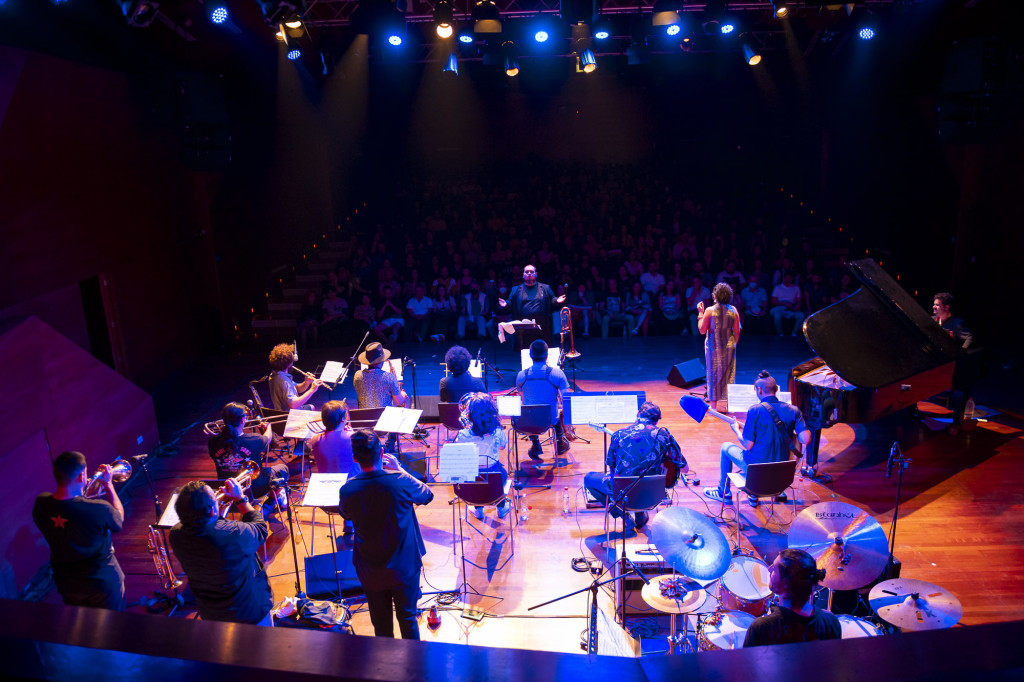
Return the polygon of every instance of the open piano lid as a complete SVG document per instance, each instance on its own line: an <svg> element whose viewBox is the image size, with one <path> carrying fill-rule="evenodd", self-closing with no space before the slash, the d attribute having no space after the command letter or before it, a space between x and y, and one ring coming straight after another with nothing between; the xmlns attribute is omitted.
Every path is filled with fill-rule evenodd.
<svg viewBox="0 0 1024 682"><path fill-rule="evenodd" d="M850 296L811 315L805 321L803 331L810 346L841 378L858 387L872 389L888 385L956 360L961 348L917 303L914 299L872 259L850 262L847 266L863 286Z"/></svg>

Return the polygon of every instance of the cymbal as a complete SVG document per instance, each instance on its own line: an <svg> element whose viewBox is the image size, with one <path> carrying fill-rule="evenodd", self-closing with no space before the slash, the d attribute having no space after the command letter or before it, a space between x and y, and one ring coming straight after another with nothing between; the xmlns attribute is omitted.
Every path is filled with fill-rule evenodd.
<svg viewBox="0 0 1024 682"><path fill-rule="evenodd" d="M688 614L698 609L706 602L707 594L699 585L682 576L663 575L652 579L641 590L641 596L647 604L663 613ZM671 580L679 580L684 583L683 587L688 590L678 598L664 597L661 592L662 583Z"/></svg>
<svg viewBox="0 0 1024 682"><path fill-rule="evenodd" d="M683 507L671 507L656 514L648 527L648 536L663 558L681 574L699 580L712 580L721 577L729 567L731 556L728 540L714 522L694 510Z"/></svg>
<svg viewBox="0 0 1024 682"><path fill-rule="evenodd" d="M949 591L939 586L920 580L897 578L878 583L869 591L869 603L878 616L887 622L904 630L915 631L948 628L956 624L962 616L963 610L959 600Z"/></svg>
<svg viewBox="0 0 1024 682"><path fill-rule="evenodd" d="M831 501L813 505L802 510L791 525L788 536L788 548L804 549L815 558L818 568L825 569L826 575L820 584L833 590L848 590L860 588L879 577L888 560L888 543L884 530L868 513L853 505L836 501Z"/></svg>

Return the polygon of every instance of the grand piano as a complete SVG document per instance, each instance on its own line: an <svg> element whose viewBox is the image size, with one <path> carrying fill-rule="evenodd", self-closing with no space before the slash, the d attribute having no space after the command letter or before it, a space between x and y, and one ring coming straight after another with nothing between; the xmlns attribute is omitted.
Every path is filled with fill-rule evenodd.
<svg viewBox="0 0 1024 682"><path fill-rule="evenodd" d="M802 330L811 348L818 356L793 368L788 381L793 405L800 408L813 438L805 450L805 470L810 476L815 474L822 429L837 423L868 423L951 388L954 370L961 348L896 281L870 258L849 263L848 267L862 286L851 295L807 317Z"/></svg>

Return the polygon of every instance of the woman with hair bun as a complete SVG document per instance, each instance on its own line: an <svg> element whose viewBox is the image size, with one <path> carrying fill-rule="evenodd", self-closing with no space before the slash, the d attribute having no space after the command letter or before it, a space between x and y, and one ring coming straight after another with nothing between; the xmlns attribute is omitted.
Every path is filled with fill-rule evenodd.
<svg viewBox="0 0 1024 682"><path fill-rule="evenodd" d="M811 598L814 589L825 576L825 569L818 569L814 558L804 550L789 548L781 551L769 568L770 575L769 586L778 598L769 614L756 619L747 631L743 647L791 643L842 638L841 627L836 616L828 611L815 607Z"/></svg>

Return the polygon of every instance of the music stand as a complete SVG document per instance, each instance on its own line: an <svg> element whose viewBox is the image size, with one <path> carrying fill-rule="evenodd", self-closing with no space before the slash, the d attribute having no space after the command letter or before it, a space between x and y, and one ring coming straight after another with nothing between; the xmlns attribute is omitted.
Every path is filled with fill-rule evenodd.
<svg viewBox="0 0 1024 682"><path fill-rule="evenodd" d="M638 410L646 399L646 392L625 392L610 391L606 392L576 392L564 394L563 419L568 423L574 425L586 425L631 424L635 422ZM608 434L603 432L604 455L607 456L608 442ZM607 463L605 462L603 471L607 472Z"/></svg>
<svg viewBox="0 0 1024 682"><path fill-rule="evenodd" d="M347 473L313 473L299 506L312 507L313 538L315 542L315 513L317 508L331 507L339 508L340 499L339 490L346 482L348 477ZM342 592L341 582L337 561L337 541L334 522L329 511L325 509L328 519L332 543L331 550L339 599ZM296 586L299 590L297 554L295 559L296 569ZM294 533L292 537L293 555L295 551ZM316 552L312 550L314 556Z"/></svg>
<svg viewBox="0 0 1024 682"><path fill-rule="evenodd" d="M542 328L537 322L513 322L512 326L516 334L516 338L519 350L528 349L535 340L544 338L544 333Z"/></svg>

